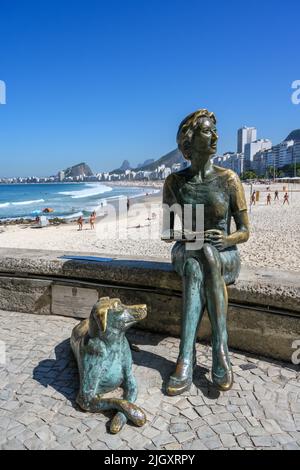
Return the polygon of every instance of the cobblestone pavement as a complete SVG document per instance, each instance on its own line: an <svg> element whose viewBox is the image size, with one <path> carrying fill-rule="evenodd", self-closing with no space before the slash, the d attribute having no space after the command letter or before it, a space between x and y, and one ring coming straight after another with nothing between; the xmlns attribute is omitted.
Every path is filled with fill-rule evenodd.
<svg viewBox="0 0 300 470"><path fill-rule="evenodd" d="M40 316L0 311L0 339L6 344L6 364L0 364L0 448L5 449L143 449L191 450L202 449L300 449L300 368L234 352L231 355L235 376L235 384L231 392L219 394L210 383L211 350L208 346L197 345L198 366L195 375L195 383L189 393L180 397L168 397L162 391L162 385L173 369L178 349L178 339L137 331L131 332L130 338L142 351L133 353L135 372L139 385L139 396L138 403L147 412L148 422L142 429L128 425L116 436L108 434L106 427L111 415L82 413L74 404L78 382L77 372L70 348L69 341L71 330L77 321L69 318Z"/></svg>

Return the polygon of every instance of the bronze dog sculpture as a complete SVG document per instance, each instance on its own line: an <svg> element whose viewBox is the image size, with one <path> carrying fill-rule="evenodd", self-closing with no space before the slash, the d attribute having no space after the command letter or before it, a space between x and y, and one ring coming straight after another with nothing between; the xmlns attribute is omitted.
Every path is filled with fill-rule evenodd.
<svg viewBox="0 0 300 470"><path fill-rule="evenodd" d="M147 305L124 306L119 299L111 299L106 297L100 299L93 307L89 319L84 320L73 329L71 337L71 346L79 367L80 389L76 399L77 404L85 411L94 412L113 410L117 411L110 424L110 432L114 434L119 432L123 427L128 419L138 426L143 426L146 421L145 413L138 406L134 405L137 397L137 384L132 372L132 357L130 347L125 334L130 327L147 316ZM104 398L104 394L114 391L121 386L124 390L124 398Z"/></svg>

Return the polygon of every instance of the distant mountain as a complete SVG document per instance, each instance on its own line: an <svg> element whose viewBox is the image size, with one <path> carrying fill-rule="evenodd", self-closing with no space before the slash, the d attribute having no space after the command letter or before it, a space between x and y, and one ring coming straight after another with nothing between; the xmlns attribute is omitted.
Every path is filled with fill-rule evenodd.
<svg viewBox="0 0 300 470"><path fill-rule="evenodd" d="M121 166L118 168L111 171L110 172L110 173L119 174L124 173L126 170L131 169L131 166L129 161L128 160L124 160Z"/></svg>
<svg viewBox="0 0 300 470"><path fill-rule="evenodd" d="M173 164L186 162L181 152L177 148L157 160L151 159L147 159L143 164L139 164L133 171L153 171L159 166L164 165L167 167L171 167ZM109 173L121 174L128 169L131 169L130 163L125 159L120 168L114 170Z"/></svg>
<svg viewBox="0 0 300 470"><path fill-rule="evenodd" d="M124 160L120 168L120 170L125 171L131 168L130 164L128 160Z"/></svg>
<svg viewBox="0 0 300 470"><path fill-rule="evenodd" d="M93 176L93 173L89 166L85 163L80 163L78 164L77 164L64 170L65 176L65 177L69 177L88 176Z"/></svg>
<svg viewBox="0 0 300 470"><path fill-rule="evenodd" d="M137 169L139 169L148 165L149 165L155 161L154 159L147 159L146 161L141 164L138 164Z"/></svg>
<svg viewBox="0 0 300 470"><path fill-rule="evenodd" d="M300 141L300 129L295 129L297 130L292 131L285 140L286 141L292 140L296 141Z"/></svg>
<svg viewBox="0 0 300 470"><path fill-rule="evenodd" d="M165 165L167 167L171 167L173 164L178 163L182 163L186 161L182 155L182 153L178 150L180 149L175 149L154 162L138 168L137 170L142 171L154 171L157 167L161 165Z"/></svg>

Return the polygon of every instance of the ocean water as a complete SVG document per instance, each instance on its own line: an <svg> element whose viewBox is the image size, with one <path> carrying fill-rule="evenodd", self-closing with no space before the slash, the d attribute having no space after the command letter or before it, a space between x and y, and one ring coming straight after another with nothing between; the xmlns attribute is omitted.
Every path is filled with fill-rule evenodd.
<svg viewBox="0 0 300 470"><path fill-rule="evenodd" d="M46 215L49 217L69 217L76 216L80 213L87 215L102 203L104 206L114 199L122 197L137 197L143 194L147 191L152 192L143 188L109 186L101 183L49 183L45 184L10 184L8 185L0 184L0 219L35 217L43 214L43 209L48 207L54 209L53 213Z"/></svg>

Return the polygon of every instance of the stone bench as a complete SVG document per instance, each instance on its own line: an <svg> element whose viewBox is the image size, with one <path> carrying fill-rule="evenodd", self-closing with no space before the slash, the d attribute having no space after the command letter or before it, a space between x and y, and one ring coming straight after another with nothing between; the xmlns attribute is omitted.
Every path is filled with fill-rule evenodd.
<svg viewBox="0 0 300 470"><path fill-rule="evenodd" d="M84 318L89 315L91 307L99 296L119 297L126 304L146 303L148 307L148 317L141 325L143 329L177 336L180 332L180 318L182 298L181 279L173 270L171 264L157 260L127 259L115 256L99 257L94 254L80 254L34 250L20 250L0 248L0 309L20 312L51 315L52 314ZM300 339L300 280L296 273L243 267L239 280L236 284L228 288L229 298L228 328L229 334L229 343L232 348L290 362L294 352L293 343ZM206 341L210 339L210 326L206 314L198 334L200 339Z"/></svg>

